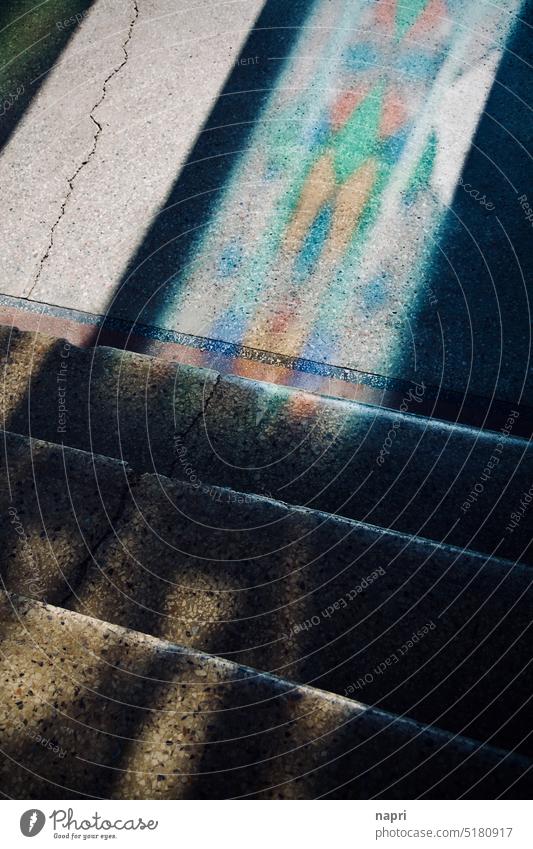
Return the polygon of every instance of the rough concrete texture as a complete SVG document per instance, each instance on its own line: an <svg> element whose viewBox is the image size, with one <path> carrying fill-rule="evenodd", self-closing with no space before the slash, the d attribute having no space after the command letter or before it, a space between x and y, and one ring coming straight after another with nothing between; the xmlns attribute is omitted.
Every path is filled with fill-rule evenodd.
<svg viewBox="0 0 533 849"><path fill-rule="evenodd" d="M527 360L531 339L528 296L522 281L527 272L527 237L515 187L498 178L498 165L505 176L517 160L529 167L520 143L528 144L527 107L518 94L524 84L528 48L521 43L513 66L500 77L498 71L509 35L509 54L515 52L511 33L523 3L511 0L495 5L450 2L366 0L319 0L305 3L307 15L289 50L277 50L280 77L268 85L270 96L255 112L253 129L247 137L240 132L250 95L245 76L230 88L240 92L231 134L223 121L207 120L218 128L210 152L214 158L242 151L207 213L195 210L196 194L205 188L203 171L214 172L210 190L219 182L216 168L189 161L170 198L179 208L158 216L131 264L134 276L125 283L126 297L118 299L121 315L189 334L243 344L253 349L385 375L428 381L461 391L516 400L526 388L531 399ZM480 146L486 166L473 185L484 183L493 215L470 195L475 171L467 166L469 150ZM494 150L485 125L495 122L519 130L512 143ZM509 92L507 110L495 104L484 122L483 110L492 87ZM279 3L276 23L284 26L296 3ZM444 273L451 242L459 238L463 248ZM198 172L189 197L186 190L189 169ZM524 42L530 25L523 20L515 27ZM185 228L201 229L193 242Z"/></svg>
<svg viewBox="0 0 533 849"><path fill-rule="evenodd" d="M106 536L113 533L113 527L122 509L129 484L122 463L71 449L67 450L35 441L27 441L2 433L2 447L0 505L0 532L3 554L1 571L4 585L13 585L23 594L56 603L69 594L71 583L84 574L91 559L91 553Z"/></svg>
<svg viewBox="0 0 533 849"><path fill-rule="evenodd" d="M125 317L157 332L176 331L305 360L307 368L325 364L405 380L424 380L451 391L532 405L530 293L530 199L527 194L531 4L515 0L492 4L367 0L231 0L227 2L172 0L77 0L84 12L70 39L57 44L57 56L25 113L12 135L0 164L0 179L10 202L0 227L6 270L2 293L28 296L35 302ZM9 66L17 57L14 43L0 39L0 64ZM35 83L23 75L24 99ZM46 40L30 51L47 56Z"/></svg>
<svg viewBox="0 0 533 849"><path fill-rule="evenodd" d="M0 160L0 179L10 197L10 214L1 220L0 238L7 252L3 292L104 313L135 246L142 240L148 224L161 206L216 97L261 6L262 0L218 3L166 0L129 0L119 3L97 0L66 48Z"/></svg>
<svg viewBox="0 0 533 849"><path fill-rule="evenodd" d="M57 608L2 594L2 694L0 698L0 726L3 736L2 787L12 798L231 798L311 798L324 795L340 798L404 798L409 794L426 798L484 798L499 795L526 799L530 790L530 761L407 722L387 714L216 659Z"/></svg>
<svg viewBox="0 0 533 849"><path fill-rule="evenodd" d="M0 177L5 195L9 200L6 212L0 220L0 240L2 244L3 275L2 292L26 296L30 294L38 279L44 259L52 249L54 229L80 170L91 156L98 128L96 109L105 96L104 81L111 78L124 59L123 45L128 38L134 7L134 1L114 4L100 0L89 12L52 69L48 69L47 78L3 151L0 160ZM23 80L28 89L31 81Z"/></svg>
<svg viewBox="0 0 533 849"><path fill-rule="evenodd" d="M137 354L102 348L83 351L46 336L1 328L0 343L4 365L3 400L5 429L127 460L139 472L156 472L190 481L192 477L248 493L272 495L276 500L307 506L405 532L524 562L531 562L530 520L526 513L513 528L513 518L532 485L533 455L529 441L512 436L516 419L511 416L498 434L415 416L423 385L415 386L405 398L405 414L319 396L159 360ZM58 434L58 372L67 370L65 387L68 410L65 432Z"/></svg>
<svg viewBox="0 0 533 849"><path fill-rule="evenodd" d="M101 348L93 350L78 349L62 340L31 333L21 333L9 327L1 327L0 346L4 368L2 391L5 429L15 432L29 433L46 440L125 460L139 470L169 474L175 461L174 439L187 434L210 401L217 378L216 373L173 364L141 355L134 355L114 349ZM59 409L62 401L65 410Z"/></svg>
<svg viewBox="0 0 533 849"><path fill-rule="evenodd" d="M6 458L33 451L42 457L50 456L49 470L37 475L36 491L45 495L28 506L23 518L33 532L23 550L12 523L6 522L4 532L8 548L14 538L19 546L10 561L5 583L8 589L39 599L59 600L66 608L316 686L479 739L531 754L529 717L533 679L529 661L530 615L533 603L530 569L387 532L349 521L210 486L184 484L153 475L128 475L127 488L111 526L84 496L90 484L77 475L80 453L7 435ZM74 507L65 509L66 519L80 524L68 559L64 554L64 537L56 538L57 509L53 494L67 486ZM27 586L23 559L34 547L49 546L42 554L41 585ZM95 456L93 479L105 492L113 486L109 461ZM86 537L87 551L75 543L92 521L100 528L101 538ZM58 453L65 458L65 474L56 474ZM124 469L118 462L116 473L124 491Z"/></svg>
<svg viewBox="0 0 533 849"><path fill-rule="evenodd" d="M200 476L242 491L272 494L276 499L317 508L370 523L493 554L526 561L531 557L528 521L509 531L510 517L532 484L533 454L530 441L512 437L513 417L508 418L505 433L493 433L415 416L417 388L405 400L406 414L380 409L352 402L328 399L230 376L220 380L200 426L190 433L189 454Z"/></svg>

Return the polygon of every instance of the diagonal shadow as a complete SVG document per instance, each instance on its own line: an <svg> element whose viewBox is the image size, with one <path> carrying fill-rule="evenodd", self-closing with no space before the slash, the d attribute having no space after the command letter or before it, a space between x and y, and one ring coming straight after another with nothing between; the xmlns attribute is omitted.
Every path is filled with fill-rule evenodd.
<svg viewBox="0 0 533 849"><path fill-rule="evenodd" d="M137 315L137 322L146 321L147 303L152 322L163 305L159 290L166 280L186 264L198 239L215 211L219 196L233 172L264 105L282 71L296 39L317 0L267 0L264 5L202 130L162 209L150 227L144 240L131 260L106 313L107 319L95 333L93 344L97 344L101 334L113 327L110 316L126 319L132 328L136 322L130 322L131 315Z"/></svg>
<svg viewBox="0 0 533 849"><path fill-rule="evenodd" d="M6 145L33 99L38 93L48 74L96 0L46 0L37 5L34 0L5 0L0 6L0 150Z"/></svg>
<svg viewBox="0 0 533 849"><path fill-rule="evenodd" d="M116 316L126 309L131 314L132 303L145 304L154 290L186 260L197 238L195 234L209 218L216 203L217 191L231 175L254 121L283 63L266 61L265 57L287 55L301 22L312 5L312 0L287 4L278 0L267 3L241 53L241 57L262 55L265 61L252 66L236 65L182 173L178 178L163 212L158 217L131 263L111 308ZM472 197L459 187L443 231L447 260L442 259L431 268L431 285L438 288L439 313L450 338L450 347L457 346L457 358L468 354L469 333L465 333L464 315L457 313L455 292L456 276L446 269L462 267L461 278L471 281L471 293L476 309L471 308L478 365L490 364L489 375L495 376L498 359L492 349L492 331L487 333L494 307L490 292L494 281L506 328L505 342L511 367L514 354L523 360L524 304L515 297L522 287L518 264L507 246L505 234L494 216L490 218L487 209L475 207ZM517 233L514 249L523 267L530 261L526 251L530 223L517 217L517 203L527 158L518 154L518 144L500 127L500 123L524 143L528 140L523 115L501 83L521 93L523 85L522 65L512 52L525 57L525 27L519 27L511 40L494 85L484 119L481 123L463 175L464 182L480 188L495 204L499 220ZM416 320L418 325L417 342L424 352L422 363L433 363L436 356L435 338L430 331L434 309L430 309L421 294ZM492 274L487 274L484 260L472 250L472 237L461 224L456 224L455 214L484 245L490 235ZM497 167L487 170L487 159L482 150L495 157L505 177L500 174ZM238 107L239 125L231 127ZM191 234L178 239L183 230L190 230ZM198 196L192 201L182 202L194 194ZM511 195L508 179L515 185Z"/></svg>
<svg viewBox="0 0 533 849"><path fill-rule="evenodd" d="M412 339L398 349L396 373L412 373L415 380L422 380L446 390L455 388L487 398L487 407L480 415L489 412L493 395L513 404L533 405L533 375L531 369L531 332L533 256L530 249L532 220L528 220L526 203L533 205L533 193L528 192L527 177L531 172L532 126L528 92L533 51L529 34L533 23L533 3L528 0L509 38L452 201L437 235L432 258L419 287L411 321Z"/></svg>

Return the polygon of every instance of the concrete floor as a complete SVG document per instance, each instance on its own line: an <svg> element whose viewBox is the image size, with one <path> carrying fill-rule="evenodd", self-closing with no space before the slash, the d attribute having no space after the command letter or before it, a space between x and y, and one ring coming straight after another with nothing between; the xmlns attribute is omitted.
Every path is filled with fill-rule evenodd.
<svg viewBox="0 0 533 849"><path fill-rule="evenodd" d="M39 311L42 303L68 312L75 323L80 313L129 319L157 333L178 332L184 349L198 337L265 352L306 362L306 371L325 364L408 382L423 381L444 389L533 405L529 360L531 325L527 278L530 226L525 200L528 134L524 36L529 3L466 4L450 0L385 1L235 0L226 3L160 0L74 2L54 0L33 44L30 12L24 20L26 42L13 38L2 45L3 68L16 69L6 85L24 87L24 111L7 139L0 158L0 179L10 201L0 224L3 272L0 289L14 309ZM29 80L28 59L59 33L63 39L48 73ZM267 366L254 375L298 383L298 372L280 378ZM247 374L247 363L236 356L226 369ZM191 346L191 361L198 362L197 347ZM18 33L19 20L6 31Z"/></svg>

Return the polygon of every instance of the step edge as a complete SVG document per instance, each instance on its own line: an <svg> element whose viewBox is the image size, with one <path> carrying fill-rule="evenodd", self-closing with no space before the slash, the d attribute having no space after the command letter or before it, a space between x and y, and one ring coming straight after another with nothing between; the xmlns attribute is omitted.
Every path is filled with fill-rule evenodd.
<svg viewBox="0 0 533 849"><path fill-rule="evenodd" d="M345 710L360 715L368 714L378 719L387 720L391 728L395 726L407 731L413 731L420 735L428 734L442 741L443 746L447 743L459 748L470 749L472 754L486 754L529 770L533 768L533 760L518 752L503 749L467 736L450 732L440 727L422 723L408 716L399 715L310 685L298 683L242 664L238 664L216 655L179 645L151 635L61 607L41 602L19 594L0 589L0 597L4 597L8 602L13 598L32 608L58 614L74 620L89 623L98 628L107 628L126 639L138 640L150 646L156 652L169 655L176 654L208 661L219 668L242 671L246 676L267 682L283 692L302 692Z"/></svg>
<svg viewBox="0 0 533 849"><path fill-rule="evenodd" d="M222 494L232 494L280 508L291 514L320 517L324 520L359 529L363 532L367 531L394 539L402 540L408 544L441 551L450 556L471 558L488 562L506 569L517 568L529 572L531 567L525 562L487 554L472 548L462 548L451 543L443 542L419 535L414 535L392 528L385 528L371 523L310 507L298 505L258 493L239 491L227 486L223 486L206 482L205 486ZM67 454L71 453L88 457L95 463L102 461L107 465L113 465L124 470L126 477L135 477L140 480L145 479L157 479L169 481L173 485L178 485L189 492L197 492L197 487L178 477L172 477L155 472L139 472L126 461L60 443L56 443L7 430L0 430L0 436L6 434L28 444L36 443L54 450L61 450Z"/></svg>
<svg viewBox="0 0 533 849"><path fill-rule="evenodd" d="M330 396L280 384L269 383L252 378L220 372L213 368L183 363L177 360L169 360L149 354L104 345L83 347L70 343L72 349L82 352L93 352L93 361L98 356L98 352L111 353L126 358L148 360L162 362L176 369L198 374L217 378L218 386L225 384L250 385L258 395L272 392L272 389L292 395L303 396L311 396L323 407L349 411L359 410L368 416L373 412L375 417L382 417L387 420L400 420L413 425L418 429L422 428L422 422L426 423L423 428L447 432L451 430L462 436L491 443L498 440L501 431L475 427L461 422L451 422L443 419L424 416L413 411L403 411L384 406L375 405L358 400L352 400ZM67 341L62 337L55 337L39 331L20 330L17 326L0 325L0 329L5 328L27 337L36 337L56 342ZM517 449L532 446L533 436L528 437L509 434L505 437L507 444L512 444Z"/></svg>

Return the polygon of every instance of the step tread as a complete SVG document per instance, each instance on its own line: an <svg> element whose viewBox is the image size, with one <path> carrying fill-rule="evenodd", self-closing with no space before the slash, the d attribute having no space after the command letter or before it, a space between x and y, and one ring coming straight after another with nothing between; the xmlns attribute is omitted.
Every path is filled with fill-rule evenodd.
<svg viewBox="0 0 533 849"><path fill-rule="evenodd" d="M526 520L511 528L511 515L531 485L533 449L528 440L514 434L518 419L511 417L504 435L416 416L416 394L408 402L404 413L316 395L110 348L82 349L42 335L0 328L0 345L5 365L1 392L7 430L125 460L138 472L151 472L186 480L193 477L245 493L271 496L292 505L307 506L385 528L491 554L499 543L499 556L533 563L533 547ZM59 424L57 374L63 368L68 411Z"/></svg>
<svg viewBox="0 0 533 849"><path fill-rule="evenodd" d="M75 613L10 594L1 593L3 643L1 721L4 733L2 770L13 798L122 798L230 798L250 795L259 798L307 798L324 794L344 798L401 797L483 798L486 793L520 798L529 791L530 760L383 713L357 703Z"/></svg>
<svg viewBox="0 0 533 849"><path fill-rule="evenodd" d="M331 407L350 413L355 409L362 414L382 416L392 423L397 420L416 422L432 429L472 436L491 443L497 440L499 432L472 426L459 421L454 422L418 414L416 408L406 411L396 410L385 406L381 407L354 399L341 398L323 393L317 393L281 384L273 384L248 377L221 372L206 366L193 365L173 360L162 359L150 354L102 345L96 348L84 348L70 343L65 339L52 336L40 332L21 330L14 326L0 325L0 349L3 359L20 359L22 364L30 358L31 371L36 372L47 355L55 356L64 344L68 344L69 358L78 355L85 361L89 360L93 369L100 358L109 365L119 362L125 378L130 365L144 365L151 368L156 363L164 375L185 376L200 385L214 385L217 381L246 387L259 396L268 396L275 392L292 397L302 397L311 396L317 406ZM525 437L510 434L507 441L523 448L531 441ZM196 411L201 415L203 410L200 406Z"/></svg>
<svg viewBox="0 0 533 849"><path fill-rule="evenodd" d="M469 552L458 552L359 523L246 495L232 501L231 491L213 487L204 489L156 475L133 473L126 464L6 433L4 454L21 488L11 503L6 490L1 508L4 555L3 580L8 589L233 660L346 695L362 694L367 702L509 748L521 743L527 727L527 696L533 689L527 635L533 598L530 568ZM384 673L372 673L406 646L410 649ZM511 728L501 718L517 713ZM112 493L112 514L107 501L107 490ZM14 508L18 525L9 516Z"/></svg>
<svg viewBox="0 0 533 849"><path fill-rule="evenodd" d="M226 503L240 503L245 500L249 503L262 504L286 511L294 516L315 517L325 521L333 521L348 528L366 530L433 551L440 550L456 557L464 555L486 562L488 555L473 548L461 547L445 541L439 541L417 534L410 534L396 529L384 527L365 521L311 507L292 503L267 494L242 492L230 486L206 482L202 488L212 496L217 495L219 501ZM63 456L77 457L88 466L97 464L116 473L115 483L124 476L134 479L167 481L167 485L181 484L187 491L194 491L195 487L184 480L153 472L143 472L138 474L128 461L81 448L73 448L67 445L0 429L0 437L4 440L9 439L28 449L30 453L35 450L58 452ZM518 561L491 553L490 561L507 568L514 566Z"/></svg>

